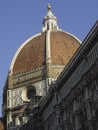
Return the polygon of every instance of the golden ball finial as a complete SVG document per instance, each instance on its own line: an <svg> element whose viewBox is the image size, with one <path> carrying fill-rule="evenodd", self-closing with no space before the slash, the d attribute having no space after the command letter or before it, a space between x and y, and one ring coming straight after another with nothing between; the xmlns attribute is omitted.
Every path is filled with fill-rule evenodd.
<svg viewBox="0 0 98 130"><path fill-rule="evenodd" d="M47 9L50 10L51 9L51 5L49 4L48 3Z"/></svg>

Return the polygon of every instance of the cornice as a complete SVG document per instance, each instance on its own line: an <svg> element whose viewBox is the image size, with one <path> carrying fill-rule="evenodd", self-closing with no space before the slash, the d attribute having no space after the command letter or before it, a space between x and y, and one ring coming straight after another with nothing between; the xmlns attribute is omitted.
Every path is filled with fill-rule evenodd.
<svg viewBox="0 0 98 130"><path fill-rule="evenodd" d="M65 68L64 70L58 78L56 83L58 88L61 88L58 86L62 86L63 84L63 80L66 81L72 74L80 64L83 60L85 57L86 59L86 56L97 42L98 38L98 21L97 21L88 34L84 40L81 45L72 58Z"/></svg>
<svg viewBox="0 0 98 130"><path fill-rule="evenodd" d="M14 77L14 79L19 77L27 75L33 73L46 69L46 68L47 67L44 66L34 69L21 73L18 74L14 76L12 76L13 79ZM11 76L10 73L8 74Z"/></svg>

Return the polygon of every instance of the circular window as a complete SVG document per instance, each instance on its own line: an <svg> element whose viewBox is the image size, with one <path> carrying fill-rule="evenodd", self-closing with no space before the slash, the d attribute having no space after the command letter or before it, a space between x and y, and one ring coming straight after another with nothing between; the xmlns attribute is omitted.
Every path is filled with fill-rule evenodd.
<svg viewBox="0 0 98 130"><path fill-rule="evenodd" d="M28 86L27 89L27 95L28 99L33 99L31 98L35 97L36 93L36 90L34 86Z"/></svg>

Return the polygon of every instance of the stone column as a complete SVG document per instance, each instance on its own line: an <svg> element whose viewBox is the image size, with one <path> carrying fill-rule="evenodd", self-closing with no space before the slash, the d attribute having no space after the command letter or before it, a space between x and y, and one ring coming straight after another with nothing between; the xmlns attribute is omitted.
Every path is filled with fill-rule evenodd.
<svg viewBox="0 0 98 130"><path fill-rule="evenodd" d="M67 113L64 107L64 129L67 130L68 130L67 127Z"/></svg>
<svg viewBox="0 0 98 130"><path fill-rule="evenodd" d="M62 128L62 124L60 111L60 106L58 105L55 106L56 118L56 129L59 130L64 130Z"/></svg>
<svg viewBox="0 0 98 130"><path fill-rule="evenodd" d="M97 105L98 103L98 81L95 81L95 92L96 90L95 95L95 101Z"/></svg>
<svg viewBox="0 0 98 130"><path fill-rule="evenodd" d="M59 103L60 99L60 97L57 90L56 89L55 87L54 90L54 95L55 101L54 105L55 103L54 108L56 119L56 130L63 130L62 126L61 113L61 107Z"/></svg>

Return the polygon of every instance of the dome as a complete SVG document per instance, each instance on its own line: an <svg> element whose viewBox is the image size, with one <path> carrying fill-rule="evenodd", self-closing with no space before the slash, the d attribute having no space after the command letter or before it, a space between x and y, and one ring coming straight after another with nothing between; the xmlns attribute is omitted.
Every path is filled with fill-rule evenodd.
<svg viewBox="0 0 98 130"><path fill-rule="evenodd" d="M32 37L24 43L21 46L16 53L16 54L13 59L11 67L12 75L15 75L21 73L38 68L39 68L46 65L46 32L43 32L43 33L36 35ZM79 46L80 44L79 40L78 40L72 35L68 33L60 31L51 31L50 34L50 46L51 64L54 65L61 65L65 66L71 58Z"/></svg>
<svg viewBox="0 0 98 130"><path fill-rule="evenodd" d="M58 77L66 66L80 45L80 41L73 35L67 32L62 31L59 27L57 23L57 19L51 11L51 7L52 6L48 5L48 11L46 15L43 20L43 25L41 33L38 34L31 37L23 43L22 44L18 49L15 54L12 60L10 68L5 85L4 89L3 98L3 109L4 115L7 115L5 120L9 119L9 121L7 121L7 126L10 130L13 126L14 125L15 128L19 127L27 122L31 118L32 110L39 105L44 98L45 96L49 94L48 91L52 92L50 87L54 87L54 82L55 84Z"/></svg>
<svg viewBox="0 0 98 130"><path fill-rule="evenodd" d="M73 35L69 33L61 31L58 26L56 16L54 16L50 9L52 8L50 7L52 6L48 5L48 12L46 16L44 17L43 24L42 33L36 35L30 38L20 46L15 55L12 61L10 69L12 75L15 75L23 73L40 68L44 66L47 66L47 64L63 66L67 66L66 65L69 61L79 46L80 45L80 41Z"/></svg>

